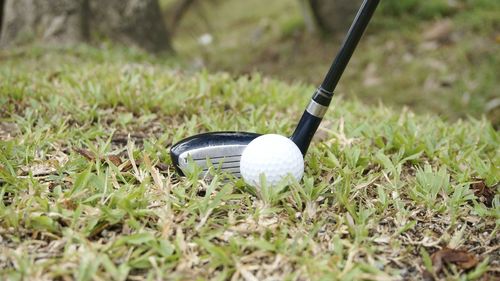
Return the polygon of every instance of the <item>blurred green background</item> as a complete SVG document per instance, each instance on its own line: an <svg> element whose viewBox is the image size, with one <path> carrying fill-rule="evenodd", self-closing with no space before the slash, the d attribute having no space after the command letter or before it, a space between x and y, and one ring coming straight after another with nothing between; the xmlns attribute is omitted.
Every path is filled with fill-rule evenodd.
<svg viewBox="0 0 500 281"><path fill-rule="evenodd" d="M430 1L408 0L382 0L380 5L363 41L358 48L336 92L348 98L356 98L364 102L374 104L381 103L397 107L408 107L419 113L436 113L447 119L488 116L498 126L500 47L500 0L434 0ZM191 7L176 29L173 39L173 45L179 57L192 68L206 67L211 71L226 71L237 74L248 74L256 71L286 80L317 84L321 81L343 37L345 32L326 33L317 28L314 32L308 31L304 18L304 6L301 0L255 0L251 1L231 0L199 1ZM349 25L352 20L352 15L332 14ZM161 0L165 15L175 0Z"/></svg>
<svg viewBox="0 0 500 281"><path fill-rule="evenodd" d="M98 16L91 15L89 20L100 23L90 31L92 39L83 56L99 56L104 61L114 58L132 61L142 60L186 71L206 69L210 72L224 71L236 76L258 73L289 82L317 85L322 80L361 1L334 0L251 0L149 0L142 2L159 9L158 15L165 22L165 28L150 28L137 29L150 15L135 18L123 27L108 20L120 14L128 19L136 12L125 9L128 2L141 2L134 0L122 1L64 0L62 2L86 3ZM397 108L407 107L418 113L438 114L446 120L455 120L469 117L488 118L498 130L500 126L500 96L499 90L500 0L382 0L373 20L346 71L337 90L337 95L375 105L380 103ZM161 37L169 37L166 41L160 41L171 52L153 54L134 48L130 40L115 35L128 30L137 33L152 34L153 41ZM24 56L37 56L48 51L44 48L38 49L32 47L25 32L19 34L21 46L0 50L0 58L16 59L21 51ZM0 0L0 6L15 3L19 5L27 1ZM101 12L99 5L111 7L111 12ZM143 49L157 51L154 47L142 44ZM107 29L107 37L97 32ZM71 52L79 49L64 49Z"/></svg>

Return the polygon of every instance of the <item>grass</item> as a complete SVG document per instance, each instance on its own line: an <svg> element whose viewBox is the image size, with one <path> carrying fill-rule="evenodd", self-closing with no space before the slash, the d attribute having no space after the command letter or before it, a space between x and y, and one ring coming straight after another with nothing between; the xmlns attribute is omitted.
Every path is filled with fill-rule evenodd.
<svg viewBox="0 0 500 281"><path fill-rule="evenodd" d="M80 48L74 50L31 49L3 52L0 75L0 279L5 280L230 280L362 280L421 279L424 269L432 271L431 255L444 247L463 249L475 255L481 263L468 271L452 264L436 275L440 278L466 280L495 278L499 276L500 176L500 135L487 120L471 119L449 123L433 115L417 115L406 109L397 111L381 106L371 106L337 97L306 157L305 177L301 182L277 189L256 190L235 179L226 180L215 172L212 181L199 181L195 174L184 179L176 175L168 155L171 144L191 134L216 130L243 130L290 135L313 90L312 85L277 81L254 73L248 76L180 70L176 63L125 50ZM486 193L478 192L474 183L483 183L490 192L492 202L483 201Z"/></svg>
<svg viewBox="0 0 500 281"><path fill-rule="evenodd" d="M338 88L337 93L358 99L369 104L381 103L395 108L410 107L416 112L438 114L448 120L467 119L468 115L478 118L485 115L496 127L500 126L499 115L490 110L489 104L498 97L497 90L500 86L498 76L500 62L498 58L499 44L498 30L500 23L497 12L500 8L500 2L492 0L470 1L466 0L452 1L441 0L423 1L410 0L406 1L389 0L382 1ZM173 42L181 57L192 62L193 67L202 65L213 71L228 71L232 73L248 74L256 71L288 81L300 81L316 84L320 83L340 43L342 34L326 36L306 34L298 1L267 1L263 0L249 1L228 0L206 3L188 13ZM200 45L197 38L205 33L213 34L214 42L209 45ZM428 33L449 22L449 29L429 40Z"/></svg>

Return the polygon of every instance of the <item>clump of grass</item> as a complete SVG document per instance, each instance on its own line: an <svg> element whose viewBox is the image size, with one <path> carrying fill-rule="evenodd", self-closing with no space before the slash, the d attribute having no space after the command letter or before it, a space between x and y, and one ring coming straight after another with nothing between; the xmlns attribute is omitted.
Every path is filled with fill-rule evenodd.
<svg viewBox="0 0 500 281"><path fill-rule="evenodd" d="M498 260L500 135L487 121L474 119L449 123L433 115L420 116L406 110L395 111L382 106L367 106L355 101L336 100L337 106L328 112L319 134L305 160L307 165L304 180L278 190L254 190L235 178L226 182L218 173L210 182L199 181L195 171L187 179L176 176L168 155L170 144L195 133L216 130L241 130L290 134L314 88L309 85L285 83L257 75L237 77L225 73L185 72L147 57L126 61L127 55L113 50L102 51L121 58L103 62L97 49L74 53L28 52L23 57L5 52L0 70L0 249L0 279L14 280L33 279L125 280L168 279L263 279L269 276L281 280L326 279L352 280L367 279L418 279L425 268L432 270L431 254L444 247L462 248L476 256L482 262L470 272L452 265L438 275L445 278L495 276ZM479 191L474 183L482 183L489 192Z"/></svg>

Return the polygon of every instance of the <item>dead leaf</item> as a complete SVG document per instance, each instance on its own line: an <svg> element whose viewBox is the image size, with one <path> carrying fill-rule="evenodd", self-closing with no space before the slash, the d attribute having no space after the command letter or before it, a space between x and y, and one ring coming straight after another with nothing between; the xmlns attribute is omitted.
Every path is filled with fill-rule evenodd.
<svg viewBox="0 0 500 281"><path fill-rule="evenodd" d="M105 161L107 160L116 166L120 166L123 162L121 159L118 155L111 154L100 158L101 161ZM95 161L96 157L91 151L85 149L75 148L74 149L75 151L90 161Z"/></svg>
<svg viewBox="0 0 500 281"><path fill-rule="evenodd" d="M370 63L366 68L364 71L363 76L363 84L365 87L369 87L378 85L382 82L381 81L380 77L377 76L378 72L377 65L374 63Z"/></svg>
<svg viewBox="0 0 500 281"><path fill-rule="evenodd" d="M141 133L115 133L112 138L112 142L115 143L120 143L125 144L131 139L132 139L136 142L141 143L145 140L144 139L148 138L148 135Z"/></svg>
<svg viewBox="0 0 500 281"><path fill-rule="evenodd" d="M451 41L451 36L453 29L453 22L449 19L445 19L436 22L425 32L423 33L423 37L425 41L435 41L441 43L446 43Z"/></svg>
<svg viewBox="0 0 500 281"><path fill-rule="evenodd" d="M71 199L63 199L61 202L63 206L67 209L74 210L76 210L77 206L78 206L77 203L76 203Z"/></svg>
<svg viewBox="0 0 500 281"><path fill-rule="evenodd" d="M9 140L18 135L20 131L18 125L14 123L8 122L0 122L0 140Z"/></svg>
<svg viewBox="0 0 500 281"><path fill-rule="evenodd" d="M500 98L494 98L486 103L485 107L485 111L487 112L492 111L498 108L500 108Z"/></svg>
<svg viewBox="0 0 500 281"><path fill-rule="evenodd" d="M111 155L107 156L107 159L116 166L118 167L119 166L122 164L122 161L120 157L116 155Z"/></svg>
<svg viewBox="0 0 500 281"><path fill-rule="evenodd" d="M50 73L48 77L47 78L48 81L51 82L59 77L62 73L61 71L56 71L51 73Z"/></svg>
<svg viewBox="0 0 500 281"><path fill-rule="evenodd" d="M474 192L474 194L478 199L479 201L483 203L488 207L492 207L492 202L495 195L493 189L495 188L492 188L488 187L482 179L477 179L478 181L471 184L471 187Z"/></svg>
<svg viewBox="0 0 500 281"><path fill-rule="evenodd" d="M478 261L474 254L468 252L464 250L451 249L446 247L432 254L431 258L434 269L437 275L443 268L444 264L453 263L457 265L461 268L466 270L475 267L478 263Z"/></svg>
<svg viewBox="0 0 500 281"><path fill-rule="evenodd" d="M132 169L132 164L130 160L126 160L126 161L121 168L121 172L126 172Z"/></svg>
<svg viewBox="0 0 500 281"><path fill-rule="evenodd" d="M91 152L89 150L77 148L74 148L75 151L90 161L94 161L95 159L95 155Z"/></svg>
<svg viewBox="0 0 500 281"><path fill-rule="evenodd" d="M158 170L163 172L168 171L168 167L169 167L167 164L159 162L159 164L158 162L155 166Z"/></svg>
<svg viewBox="0 0 500 281"><path fill-rule="evenodd" d="M426 270L423 270L422 275L424 276L422 276L424 281L434 281L435 279L433 275L433 274Z"/></svg>

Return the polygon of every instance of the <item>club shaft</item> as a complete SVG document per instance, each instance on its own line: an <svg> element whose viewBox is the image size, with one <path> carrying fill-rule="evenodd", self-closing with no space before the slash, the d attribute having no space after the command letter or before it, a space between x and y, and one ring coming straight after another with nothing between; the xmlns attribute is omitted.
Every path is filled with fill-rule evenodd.
<svg viewBox="0 0 500 281"><path fill-rule="evenodd" d="M328 92L333 92L341 77L351 57L371 18L380 0L365 0L358 12L348 32L340 49L322 83L321 88Z"/></svg>
<svg viewBox="0 0 500 281"><path fill-rule="evenodd" d="M333 96L333 93L354 51L369 22L380 0L364 0L342 44L340 49L331 66L322 84L314 93L308 106L304 112L295 131L290 138L298 147L301 151L303 155L305 155L312 139L320 124L323 117L327 110Z"/></svg>

